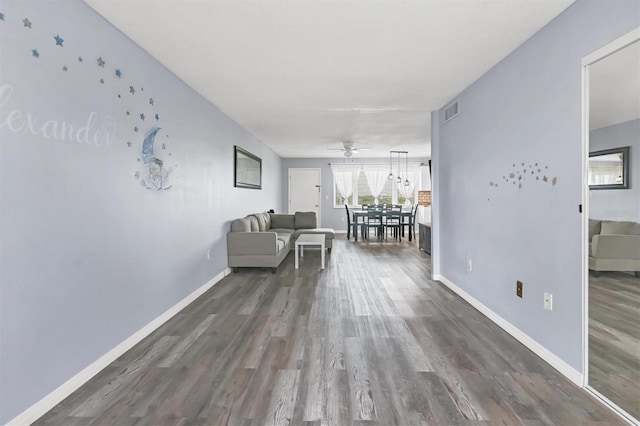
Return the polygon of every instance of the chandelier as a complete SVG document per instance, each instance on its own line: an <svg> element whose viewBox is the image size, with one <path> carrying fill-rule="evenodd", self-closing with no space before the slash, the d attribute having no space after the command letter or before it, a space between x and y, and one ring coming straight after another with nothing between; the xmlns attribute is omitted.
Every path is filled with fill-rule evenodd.
<svg viewBox="0 0 640 426"><path fill-rule="evenodd" d="M390 153L389 172L388 179L392 181L395 177L398 184L402 184L403 181L400 175L400 165L401 155L404 154L405 158L405 175L404 186L410 186L410 183L408 179L408 151L399 151L392 150ZM393 168L393 157L394 153L397 157L397 175L398 176L394 176L392 168Z"/></svg>

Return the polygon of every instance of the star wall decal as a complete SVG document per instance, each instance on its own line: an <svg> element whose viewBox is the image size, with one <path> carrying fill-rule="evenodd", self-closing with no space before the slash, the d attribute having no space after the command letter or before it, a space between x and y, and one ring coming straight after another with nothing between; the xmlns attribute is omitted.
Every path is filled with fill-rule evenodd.
<svg viewBox="0 0 640 426"><path fill-rule="evenodd" d="M36 58L39 58L40 55L37 49L33 49L32 52L32 56Z"/></svg>
<svg viewBox="0 0 640 426"><path fill-rule="evenodd" d="M115 73L116 77L121 78L122 73L121 73L120 69L115 69Z"/></svg>
<svg viewBox="0 0 640 426"><path fill-rule="evenodd" d="M97 60L98 66L105 68L104 67L104 66L106 62L100 57Z"/></svg>
<svg viewBox="0 0 640 426"><path fill-rule="evenodd" d="M62 67L62 70L66 72L68 71L68 67L66 65Z"/></svg>
<svg viewBox="0 0 640 426"><path fill-rule="evenodd" d="M5 16L3 12L2 14L0 11L0 20L4 21Z"/></svg>
<svg viewBox="0 0 640 426"><path fill-rule="evenodd" d="M104 79L101 78L100 81L101 84L104 84Z"/></svg>
<svg viewBox="0 0 640 426"><path fill-rule="evenodd" d="M157 121L159 120L159 115L158 114L154 114L156 115L154 116Z"/></svg>
<svg viewBox="0 0 640 426"><path fill-rule="evenodd" d="M78 57L78 62L83 62L83 58L82 57Z"/></svg>
<svg viewBox="0 0 640 426"><path fill-rule="evenodd" d="M154 105L154 101L153 98L150 98L149 100L149 104L153 106Z"/></svg>
<svg viewBox="0 0 640 426"><path fill-rule="evenodd" d="M126 111L126 115L129 116L130 114L130 112L128 111Z"/></svg>
<svg viewBox="0 0 640 426"><path fill-rule="evenodd" d="M134 128L135 133L136 132L138 132L138 128L136 125Z"/></svg>
<svg viewBox="0 0 640 426"><path fill-rule="evenodd" d="M26 18L22 20L24 27L28 27L30 29L32 28L32 24L30 20L27 18Z"/></svg>
<svg viewBox="0 0 640 426"><path fill-rule="evenodd" d="M62 39L58 34L54 37L53 37L56 42L56 45L59 46L64 47L63 45L64 39Z"/></svg>
<svg viewBox="0 0 640 426"><path fill-rule="evenodd" d="M117 97L120 98L121 98L121 94L118 94Z"/></svg>
<svg viewBox="0 0 640 426"><path fill-rule="evenodd" d="M145 120L145 115L146 114L142 113L140 115L141 120L145 121L143 120Z"/></svg>
<svg viewBox="0 0 640 426"><path fill-rule="evenodd" d="M129 90L131 94L135 94L135 90L133 86L129 86Z"/></svg>

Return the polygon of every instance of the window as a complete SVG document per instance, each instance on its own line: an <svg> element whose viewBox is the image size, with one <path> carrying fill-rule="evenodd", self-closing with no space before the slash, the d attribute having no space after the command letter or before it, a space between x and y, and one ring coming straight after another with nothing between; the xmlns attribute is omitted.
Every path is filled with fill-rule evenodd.
<svg viewBox="0 0 640 426"><path fill-rule="evenodd" d="M409 204L414 204L415 194L416 193L410 193L408 197L404 197L399 191L398 196L398 204L404 204L402 205Z"/></svg>
<svg viewBox="0 0 640 426"><path fill-rule="evenodd" d="M357 185L357 205L368 204L374 204L375 200L368 183L366 174L364 172L359 174ZM378 197L378 204L391 204L393 199L391 180L386 179L382 191Z"/></svg>
<svg viewBox="0 0 640 426"><path fill-rule="evenodd" d="M346 204L351 207L359 207L363 204L374 204L375 200L367 180L367 171L369 171L370 178L383 186L378 198L378 204L404 204L409 205L414 204L417 199L417 195L419 172L409 172L408 178L412 183L409 188L402 186L400 189L395 179L391 180L388 179L388 169L384 168L384 181L381 177L371 173L371 171L381 171L380 166L371 166L354 164L347 168L341 165L334 167L332 164L333 174L333 208L341 208ZM342 194L349 194L345 199Z"/></svg>
<svg viewBox="0 0 640 426"><path fill-rule="evenodd" d="M345 204L349 205L349 206L353 205L353 194L346 199L342 197L336 187L336 185L334 185L334 207L339 207L344 205Z"/></svg>

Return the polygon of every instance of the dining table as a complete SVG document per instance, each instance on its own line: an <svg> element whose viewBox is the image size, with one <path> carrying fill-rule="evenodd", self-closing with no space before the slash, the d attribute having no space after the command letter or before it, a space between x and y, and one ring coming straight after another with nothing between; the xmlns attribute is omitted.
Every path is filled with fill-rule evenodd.
<svg viewBox="0 0 640 426"><path fill-rule="evenodd" d="M360 209L358 210L351 210L352 216L352 224L358 224L353 228L354 240L357 241L358 235L358 229L362 222L358 222L358 218L363 218L367 216L370 210L364 210ZM409 225L409 230L414 225L413 223L412 208L405 209L404 206L400 213L401 218L401 222ZM380 212L382 216L391 216L392 214L397 215L397 212L387 211L383 211ZM413 233L409 232L409 241L413 240L412 239L412 234ZM408 218L408 222L404 223L404 218Z"/></svg>

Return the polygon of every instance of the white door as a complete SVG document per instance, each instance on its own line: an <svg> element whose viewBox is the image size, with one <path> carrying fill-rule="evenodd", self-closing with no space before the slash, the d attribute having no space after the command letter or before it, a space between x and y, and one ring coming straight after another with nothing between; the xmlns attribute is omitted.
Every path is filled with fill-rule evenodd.
<svg viewBox="0 0 640 426"><path fill-rule="evenodd" d="M289 168L289 214L293 214L297 211L315 211L316 213L318 224L320 224L320 210L321 170L316 168Z"/></svg>

